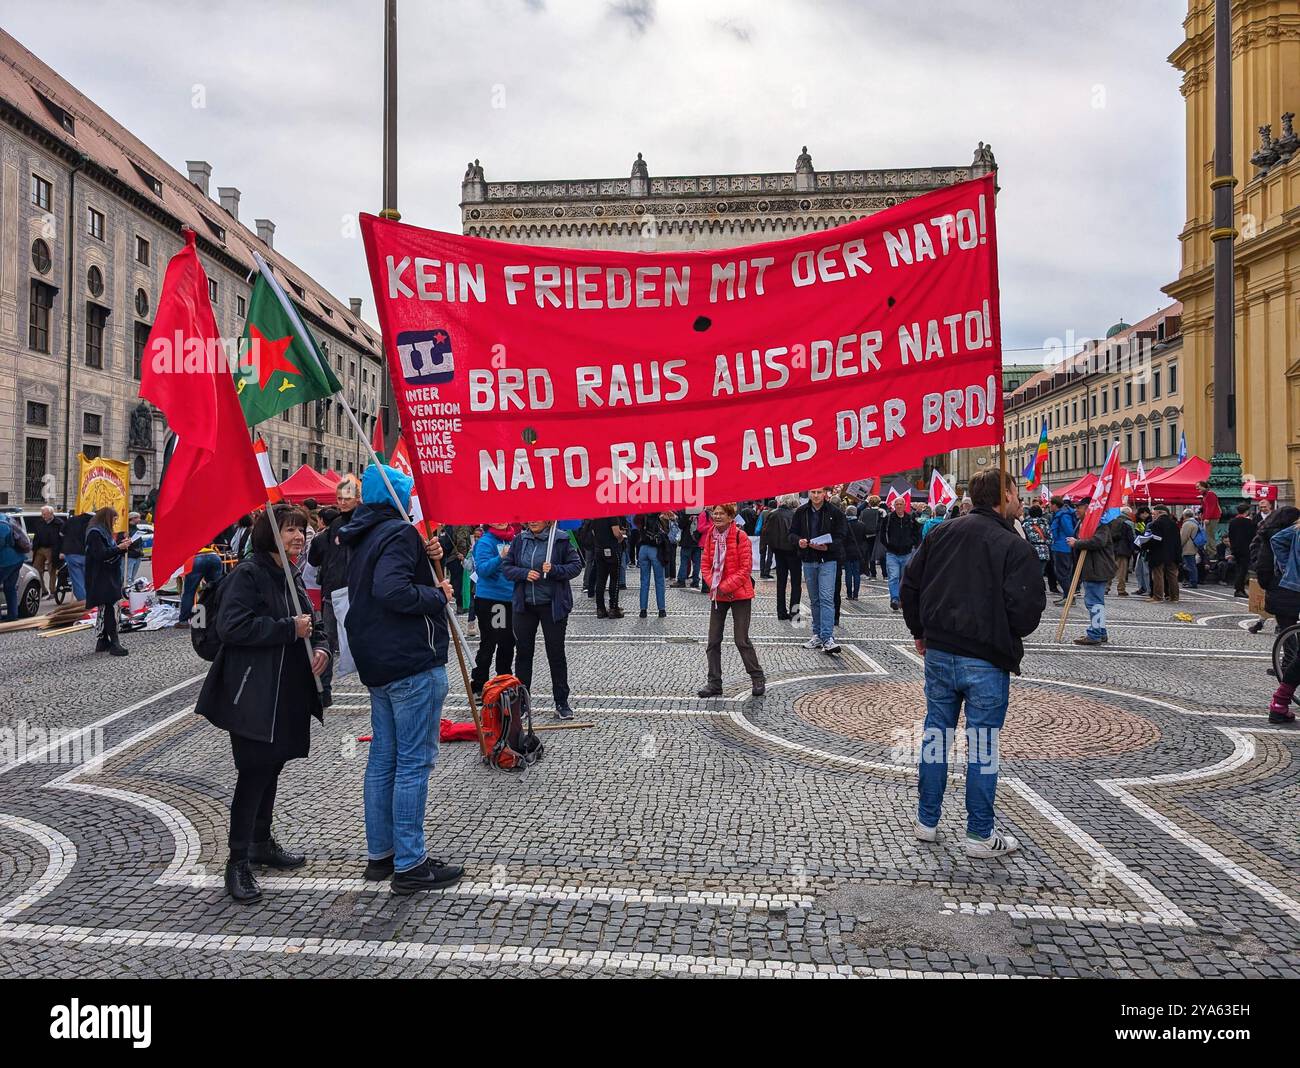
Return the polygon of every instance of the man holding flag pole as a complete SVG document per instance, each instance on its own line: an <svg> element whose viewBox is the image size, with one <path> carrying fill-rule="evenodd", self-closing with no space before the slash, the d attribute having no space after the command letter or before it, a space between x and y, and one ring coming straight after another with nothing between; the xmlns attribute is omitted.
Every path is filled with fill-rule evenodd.
<svg viewBox="0 0 1300 1068"><path fill-rule="evenodd" d="M1066 539L1076 557L1074 571L1055 639L1061 641L1070 609L1079 585L1083 581L1085 604L1091 621L1084 636L1075 639L1075 645L1098 646L1109 640L1105 624L1104 604L1106 587L1114 578L1116 568L1110 524L1120 517L1125 485L1124 473L1119 464L1119 441L1113 445L1094 491L1094 495L1079 502L1079 526L1076 534Z"/></svg>

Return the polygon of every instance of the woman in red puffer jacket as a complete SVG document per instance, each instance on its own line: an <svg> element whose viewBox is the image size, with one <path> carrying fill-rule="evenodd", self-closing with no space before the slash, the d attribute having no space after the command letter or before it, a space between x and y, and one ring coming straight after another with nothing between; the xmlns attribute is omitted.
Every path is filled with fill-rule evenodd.
<svg viewBox="0 0 1300 1068"><path fill-rule="evenodd" d="M749 538L734 522L737 511L735 504L716 505L709 510L713 524L700 538L702 578L711 602L709 633L707 650L708 678L706 686L698 692L701 698L722 695L721 647L728 611L732 614L734 641L752 681L752 695L761 697L765 691L765 678L749 633L754 586L752 575L752 550Z"/></svg>

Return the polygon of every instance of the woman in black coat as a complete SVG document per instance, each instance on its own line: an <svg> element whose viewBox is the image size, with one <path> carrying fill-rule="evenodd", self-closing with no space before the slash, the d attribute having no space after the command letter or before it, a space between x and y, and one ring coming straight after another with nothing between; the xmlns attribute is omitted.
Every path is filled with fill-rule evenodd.
<svg viewBox="0 0 1300 1068"><path fill-rule="evenodd" d="M228 861L225 876L227 892L237 901L253 902L262 895L249 865L254 864L289 870L305 863L305 855L284 850L270 834L279 775L288 760L308 756L311 716L323 721L323 703L313 676L320 676L330 664L328 640L320 619L312 614L301 577L293 575L303 613L295 614L268 511L258 518L251 536L252 557L239 565L218 587L215 628L222 645L202 688L195 711L230 734L237 779L231 803ZM306 521L301 511L288 505L277 505L274 512L286 553L292 559L304 550ZM313 652L309 658L303 639L309 640Z"/></svg>
<svg viewBox="0 0 1300 1068"><path fill-rule="evenodd" d="M128 540L118 541L114 529L117 519L117 511L109 505L95 512L87 528L85 545L86 565L85 579L87 607L98 609L95 622L96 652L107 652L115 656L125 656L129 652L120 645L118 626L118 605L123 595L123 556L132 543Z"/></svg>

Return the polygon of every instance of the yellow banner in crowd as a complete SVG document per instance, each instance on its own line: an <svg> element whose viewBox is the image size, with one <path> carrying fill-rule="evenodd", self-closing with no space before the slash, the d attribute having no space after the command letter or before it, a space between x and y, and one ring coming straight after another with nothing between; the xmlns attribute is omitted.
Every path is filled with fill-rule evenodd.
<svg viewBox="0 0 1300 1068"><path fill-rule="evenodd" d="M76 513L94 512L103 507L112 506L118 511L118 521L115 529L121 532L127 531L129 507L129 467L127 462L108 459L101 457L89 459L79 452Z"/></svg>

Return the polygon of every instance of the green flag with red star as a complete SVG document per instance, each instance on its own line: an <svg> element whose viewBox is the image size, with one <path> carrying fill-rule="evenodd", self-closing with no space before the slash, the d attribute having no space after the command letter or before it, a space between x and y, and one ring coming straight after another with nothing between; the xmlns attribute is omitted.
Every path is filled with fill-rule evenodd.
<svg viewBox="0 0 1300 1068"><path fill-rule="evenodd" d="M271 418L288 408L340 392L342 388L301 319L278 284L264 272L258 275L249 300L246 325L240 344L238 365L234 370L237 394L247 423L251 427Z"/></svg>

